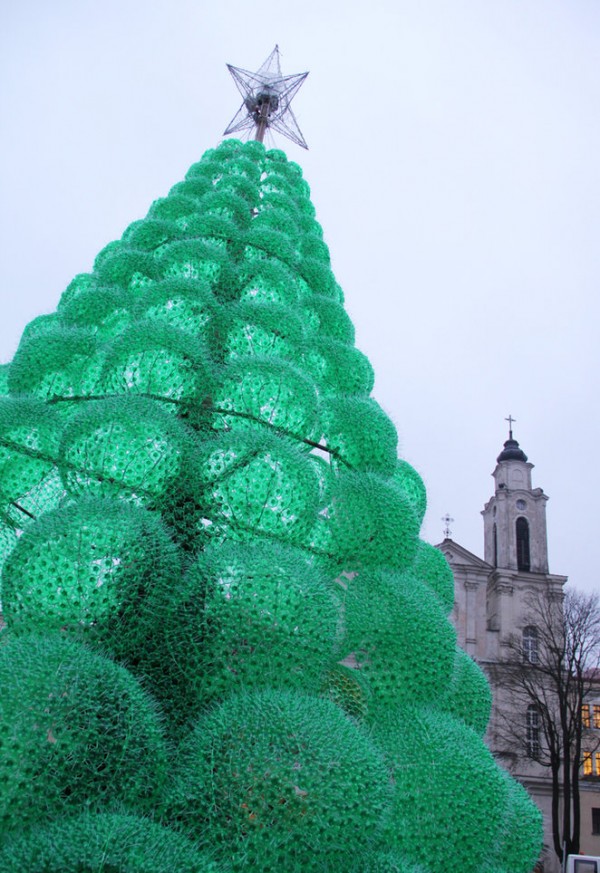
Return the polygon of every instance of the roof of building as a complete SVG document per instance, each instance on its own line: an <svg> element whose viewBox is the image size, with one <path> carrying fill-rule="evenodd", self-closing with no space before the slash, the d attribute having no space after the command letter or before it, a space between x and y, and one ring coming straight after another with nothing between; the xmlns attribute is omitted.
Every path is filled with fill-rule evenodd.
<svg viewBox="0 0 600 873"><path fill-rule="evenodd" d="M528 460L527 456L520 447L518 442L513 437L512 439L512 433L510 437L504 444L504 448L503 449L497 458L497 462L509 460L516 460L524 462Z"/></svg>

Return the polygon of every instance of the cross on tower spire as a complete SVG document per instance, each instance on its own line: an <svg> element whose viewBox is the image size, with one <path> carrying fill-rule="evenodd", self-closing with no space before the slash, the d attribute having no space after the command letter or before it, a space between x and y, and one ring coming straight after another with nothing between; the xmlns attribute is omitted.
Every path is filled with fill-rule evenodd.
<svg viewBox="0 0 600 873"><path fill-rule="evenodd" d="M450 517L449 513L446 513L444 517L441 519L444 523L444 538L447 539L451 538L452 532L449 525L454 522L454 518Z"/></svg>
<svg viewBox="0 0 600 873"><path fill-rule="evenodd" d="M513 418L511 414L508 414L510 415L504 419L509 422L509 439L513 440L512 423L516 423L516 419Z"/></svg>

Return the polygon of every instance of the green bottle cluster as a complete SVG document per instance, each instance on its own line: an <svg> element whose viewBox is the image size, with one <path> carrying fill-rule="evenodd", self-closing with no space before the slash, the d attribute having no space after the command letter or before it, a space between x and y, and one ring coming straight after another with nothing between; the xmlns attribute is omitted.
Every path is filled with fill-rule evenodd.
<svg viewBox="0 0 600 873"><path fill-rule="evenodd" d="M371 395L374 371L354 343L354 334L301 170L283 152L229 139L206 153L181 182L97 256L93 272L75 277L52 314L29 323L14 359L0 374L0 548L2 609L7 626L0 638L0 870L75 873L196 873L341 873L529 873L541 847L540 817L523 789L498 767L482 740L490 714L490 687L476 664L459 648L448 616L453 606L453 576L441 553L418 538L427 500L420 476L397 456L396 428Z"/></svg>

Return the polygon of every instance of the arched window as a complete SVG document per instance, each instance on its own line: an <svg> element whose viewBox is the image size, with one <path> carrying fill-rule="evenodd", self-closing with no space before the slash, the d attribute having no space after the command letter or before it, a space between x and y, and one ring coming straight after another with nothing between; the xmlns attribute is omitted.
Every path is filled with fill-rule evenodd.
<svg viewBox="0 0 600 873"><path fill-rule="evenodd" d="M539 661L538 632L536 627L531 625L526 627L523 629L522 640L522 647L523 661L533 664L537 664Z"/></svg>
<svg viewBox="0 0 600 873"><path fill-rule="evenodd" d="M494 559L493 557L494 566L497 567L498 565L498 555L497 532L497 526L494 522L493 529L493 551Z"/></svg>
<svg viewBox="0 0 600 873"><path fill-rule="evenodd" d="M530 572L530 554L529 531L529 525L527 519L523 517L518 517L516 523L517 566L519 571Z"/></svg>
<svg viewBox="0 0 600 873"><path fill-rule="evenodd" d="M527 708L526 715L526 748L527 756L534 759L538 759L540 755L540 736L539 713L536 705L532 704Z"/></svg>

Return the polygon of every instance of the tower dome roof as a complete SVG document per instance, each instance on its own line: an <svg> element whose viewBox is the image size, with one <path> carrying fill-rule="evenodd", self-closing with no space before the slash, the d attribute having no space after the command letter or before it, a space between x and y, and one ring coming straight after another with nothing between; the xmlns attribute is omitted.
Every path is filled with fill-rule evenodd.
<svg viewBox="0 0 600 873"><path fill-rule="evenodd" d="M525 462L528 460L527 456L520 447L518 442L512 438L512 432L510 438L504 443L504 447L503 449L497 458L497 462L509 460L515 460Z"/></svg>

